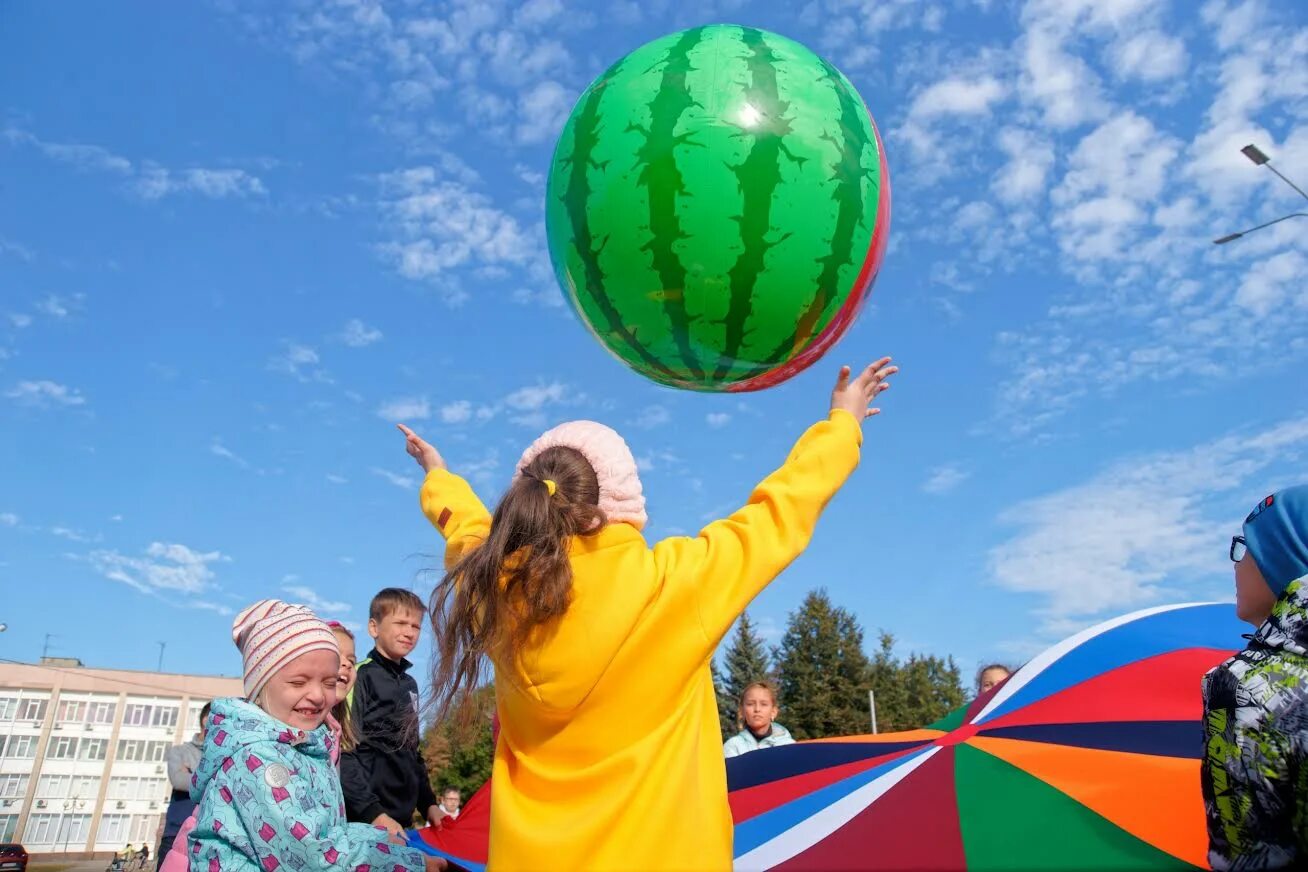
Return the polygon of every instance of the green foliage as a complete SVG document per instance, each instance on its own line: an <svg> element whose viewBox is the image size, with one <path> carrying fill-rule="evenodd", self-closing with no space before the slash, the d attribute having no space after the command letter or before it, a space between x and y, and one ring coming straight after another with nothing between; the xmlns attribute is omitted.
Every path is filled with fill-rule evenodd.
<svg viewBox="0 0 1308 872"><path fill-rule="evenodd" d="M737 719L740 698L749 684L760 681L770 681L774 679L769 654L763 641L747 613L742 613L729 646L723 656L723 671L713 664L713 674L718 706L720 725L724 740L738 732Z"/></svg>
<svg viewBox="0 0 1308 872"><path fill-rule="evenodd" d="M914 653L902 661L894 654L894 635L882 631L879 636L879 648L872 658L869 669L869 684L875 695L879 732L895 732L918 729L939 719L965 702L967 698L959 669L952 657L928 656Z"/></svg>
<svg viewBox="0 0 1308 872"><path fill-rule="evenodd" d="M438 793L449 786L459 789L465 797L479 788L490 778L494 755L492 721L495 709L493 686L488 685L478 689L454 707L444 720L429 727L423 736L420 746L433 789Z"/></svg>
<svg viewBox="0 0 1308 872"><path fill-rule="evenodd" d="M869 662L862 649L863 632L851 612L833 605L824 588L809 593L798 610L790 615L786 631L775 653L782 705L779 720L798 740L868 733L870 729L868 701Z"/></svg>

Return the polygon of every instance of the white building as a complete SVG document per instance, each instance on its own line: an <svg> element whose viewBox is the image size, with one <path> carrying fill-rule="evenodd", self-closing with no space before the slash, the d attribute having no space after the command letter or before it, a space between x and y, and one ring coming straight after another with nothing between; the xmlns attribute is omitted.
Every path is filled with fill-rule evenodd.
<svg viewBox="0 0 1308 872"><path fill-rule="evenodd" d="M19 841L33 854L103 854L122 850L127 843L156 849L171 790L163 761L166 749L193 736L198 729L198 714L204 703L217 696L241 696L241 679L85 668L76 660L44 657L39 664L0 664L0 842Z"/></svg>

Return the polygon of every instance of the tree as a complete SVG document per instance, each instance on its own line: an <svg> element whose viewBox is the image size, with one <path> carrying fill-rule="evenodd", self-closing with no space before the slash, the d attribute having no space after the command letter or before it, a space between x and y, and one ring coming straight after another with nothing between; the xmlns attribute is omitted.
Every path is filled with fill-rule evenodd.
<svg viewBox="0 0 1308 872"><path fill-rule="evenodd" d="M901 661L894 653L894 636L883 631L879 635L880 647L873 657L869 669L869 685L875 693L878 729L881 733L918 729L939 719L966 701L966 692L962 684L961 673L952 657L943 658L912 653L906 661Z"/></svg>
<svg viewBox="0 0 1308 872"><path fill-rule="evenodd" d="M433 790L438 792L450 786L458 789L466 796L480 787L490 778L494 755L492 723L495 707L493 685L479 688L452 707L448 715L441 722L431 725L422 738L420 749L427 767Z"/></svg>
<svg viewBox="0 0 1308 872"><path fill-rule="evenodd" d="M772 680L773 676L769 654L763 641L747 613L742 613L729 647L723 654L723 667L725 674L714 666L714 677L717 694L720 723L725 738L736 733L739 729L736 724L740 698L748 685L755 682Z"/></svg>
<svg viewBox="0 0 1308 872"><path fill-rule="evenodd" d="M775 653L783 707L781 721L797 739L808 739L866 733L870 727L868 703L869 661L862 649L863 632L851 612L833 605L824 588L809 593L798 610L790 614L786 632Z"/></svg>

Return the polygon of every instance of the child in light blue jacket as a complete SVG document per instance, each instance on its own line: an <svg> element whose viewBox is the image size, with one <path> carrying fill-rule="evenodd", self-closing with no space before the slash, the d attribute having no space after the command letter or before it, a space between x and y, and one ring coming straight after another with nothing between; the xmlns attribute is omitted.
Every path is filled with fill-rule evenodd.
<svg viewBox="0 0 1308 872"><path fill-rule="evenodd" d="M192 794L198 803L195 827L188 836L189 870L198 872L304 872L312 870L366 870L370 872L415 872L445 869L444 861L392 840L383 829L366 824L346 822L339 776L332 759L336 740L325 720L336 699L337 644L329 627L305 608L267 599L242 612L234 623L233 636L244 658L246 700L231 698L214 700Z"/></svg>
<svg viewBox="0 0 1308 872"><path fill-rule="evenodd" d="M775 690L768 682L755 682L747 686L741 698L737 721L742 727L741 731L724 742L724 756L729 758L760 749L790 744L795 742L788 730L775 722L779 709Z"/></svg>

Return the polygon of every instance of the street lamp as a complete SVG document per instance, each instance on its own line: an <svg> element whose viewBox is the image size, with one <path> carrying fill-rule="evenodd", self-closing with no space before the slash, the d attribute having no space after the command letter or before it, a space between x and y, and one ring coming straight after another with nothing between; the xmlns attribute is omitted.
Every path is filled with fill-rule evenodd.
<svg viewBox="0 0 1308 872"><path fill-rule="evenodd" d="M1308 201L1308 194L1285 176L1270 163L1270 158L1255 145L1249 144L1242 148L1241 152L1253 163L1257 166L1265 166ZM1219 246L1240 238L1250 233L1292 218L1298 218L1308 217L1308 213L1295 212L1246 230L1226 235L1212 241Z"/></svg>

